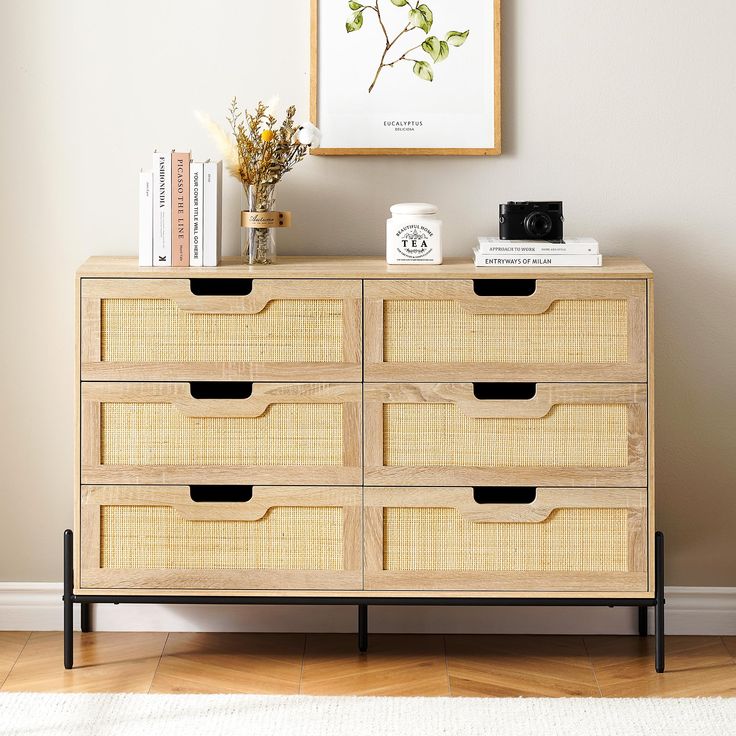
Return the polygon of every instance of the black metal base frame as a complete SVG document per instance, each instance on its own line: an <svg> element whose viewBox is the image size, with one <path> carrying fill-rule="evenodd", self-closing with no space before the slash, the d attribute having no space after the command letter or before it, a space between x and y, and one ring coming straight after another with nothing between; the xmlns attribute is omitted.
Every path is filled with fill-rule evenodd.
<svg viewBox="0 0 736 736"><path fill-rule="evenodd" d="M498 606L578 606L637 607L639 635L648 635L648 607L654 607L655 669L658 674L665 671L664 609L664 536L662 532L655 533L655 594L653 598L429 598L404 597L362 598L358 595L343 598L291 596L269 597L250 596L142 595L78 595L73 593L73 532L68 529L64 532L64 668L73 669L73 603L81 604L81 632L92 631L91 605L98 603L205 604L278 605L283 604L358 605L358 648L362 653L368 650L368 605L413 605Z"/></svg>

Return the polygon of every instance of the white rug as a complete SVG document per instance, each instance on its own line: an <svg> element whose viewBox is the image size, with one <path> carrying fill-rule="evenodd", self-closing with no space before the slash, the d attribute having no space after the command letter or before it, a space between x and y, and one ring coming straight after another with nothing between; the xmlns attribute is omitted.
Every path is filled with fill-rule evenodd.
<svg viewBox="0 0 736 736"><path fill-rule="evenodd" d="M2 693L0 697L0 734L18 736L72 735L77 736L254 736L452 736L672 736L727 736L736 734L736 698L658 699L423 698L209 695L65 694Z"/></svg>

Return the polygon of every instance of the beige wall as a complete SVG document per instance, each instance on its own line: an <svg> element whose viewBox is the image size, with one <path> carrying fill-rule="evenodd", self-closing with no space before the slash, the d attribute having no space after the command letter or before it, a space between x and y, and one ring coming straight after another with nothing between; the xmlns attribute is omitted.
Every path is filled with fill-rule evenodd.
<svg viewBox="0 0 736 736"><path fill-rule="evenodd" d="M279 206L293 210L296 225L281 238L281 253L380 254L387 206L401 200L429 200L441 206L449 255L468 254L477 234L493 232L497 203L510 198L563 198L568 232L598 236L606 253L639 255L657 276L657 388L658 524L668 537L668 584L736 586L735 393L734 389L736 286L734 202L736 198L735 4L728 0L619 0L504 0L504 155L494 159L309 159L279 189ZM73 271L90 254L135 254L137 173L154 146L191 148L202 159L216 153L191 113L196 108L221 116L232 94L249 103L275 94L308 110L308 0L193 2L30 0L3 4L4 43L0 46L2 263L0 482L0 581L43 581L61 578L61 531L72 521L73 420ZM236 253L238 188L229 180L225 189L226 251ZM200 49L195 63L181 53L188 47Z"/></svg>

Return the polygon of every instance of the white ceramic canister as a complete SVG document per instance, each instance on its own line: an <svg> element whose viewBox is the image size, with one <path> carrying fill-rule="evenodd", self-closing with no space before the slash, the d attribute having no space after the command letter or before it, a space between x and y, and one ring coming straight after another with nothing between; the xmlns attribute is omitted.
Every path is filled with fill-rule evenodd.
<svg viewBox="0 0 736 736"><path fill-rule="evenodd" d="M438 210L437 206L426 203L400 203L390 207L392 217L387 220L387 239L386 260L389 265L423 264L442 264L441 230L442 222L437 216Z"/></svg>

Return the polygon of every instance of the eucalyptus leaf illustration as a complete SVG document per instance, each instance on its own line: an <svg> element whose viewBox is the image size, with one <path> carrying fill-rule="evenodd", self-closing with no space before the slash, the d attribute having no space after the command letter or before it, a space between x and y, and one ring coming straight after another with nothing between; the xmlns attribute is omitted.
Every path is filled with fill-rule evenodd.
<svg viewBox="0 0 736 736"><path fill-rule="evenodd" d="M465 42L469 34L469 30L465 31L466 32L451 31L446 35L446 39L447 43L453 46L458 47L462 46Z"/></svg>
<svg viewBox="0 0 736 736"><path fill-rule="evenodd" d="M433 24L433 14L429 7L425 4L420 4L415 9L411 9L409 13L409 23L412 28L419 28L428 34Z"/></svg>
<svg viewBox="0 0 736 736"><path fill-rule="evenodd" d="M383 70L404 62L412 64L413 74L422 80L431 82L434 78L434 70L431 63L413 57L412 53L420 49L429 55L433 63L440 63L448 58L451 46L460 47L466 42L470 32L449 31L443 40L429 34L434 22L433 12L429 6L419 0L390 0L391 6L398 8L409 7L408 20L405 15L397 32L389 33L388 16L393 16L386 7L381 5L382 0L373 0L374 4L362 4L354 0L348 0L348 6L352 13L345 25L347 33L356 31L363 27L365 12L374 13L385 42L376 71L368 90L369 95L373 90ZM403 36L415 33L420 30L424 35L423 39L415 38L418 43L402 53L394 47Z"/></svg>
<svg viewBox="0 0 736 736"><path fill-rule="evenodd" d="M430 28L433 22L433 14L429 7L425 4L420 4L417 8L425 17L426 21ZM429 27L426 32L429 33Z"/></svg>
<svg viewBox="0 0 736 736"><path fill-rule="evenodd" d="M364 21L363 12L359 10L353 13L352 17L346 22L346 28L348 33L359 30L362 26Z"/></svg>
<svg viewBox="0 0 736 736"><path fill-rule="evenodd" d="M449 55L449 47L447 42L441 40L434 36L430 36L422 44L421 48L429 55L435 63L445 60Z"/></svg>
<svg viewBox="0 0 736 736"><path fill-rule="evenodd" d="M433 71L432 66L428 62L422 61L416 61L413 67L413 73L421 79L431 82L433 81Z"/></svg>

